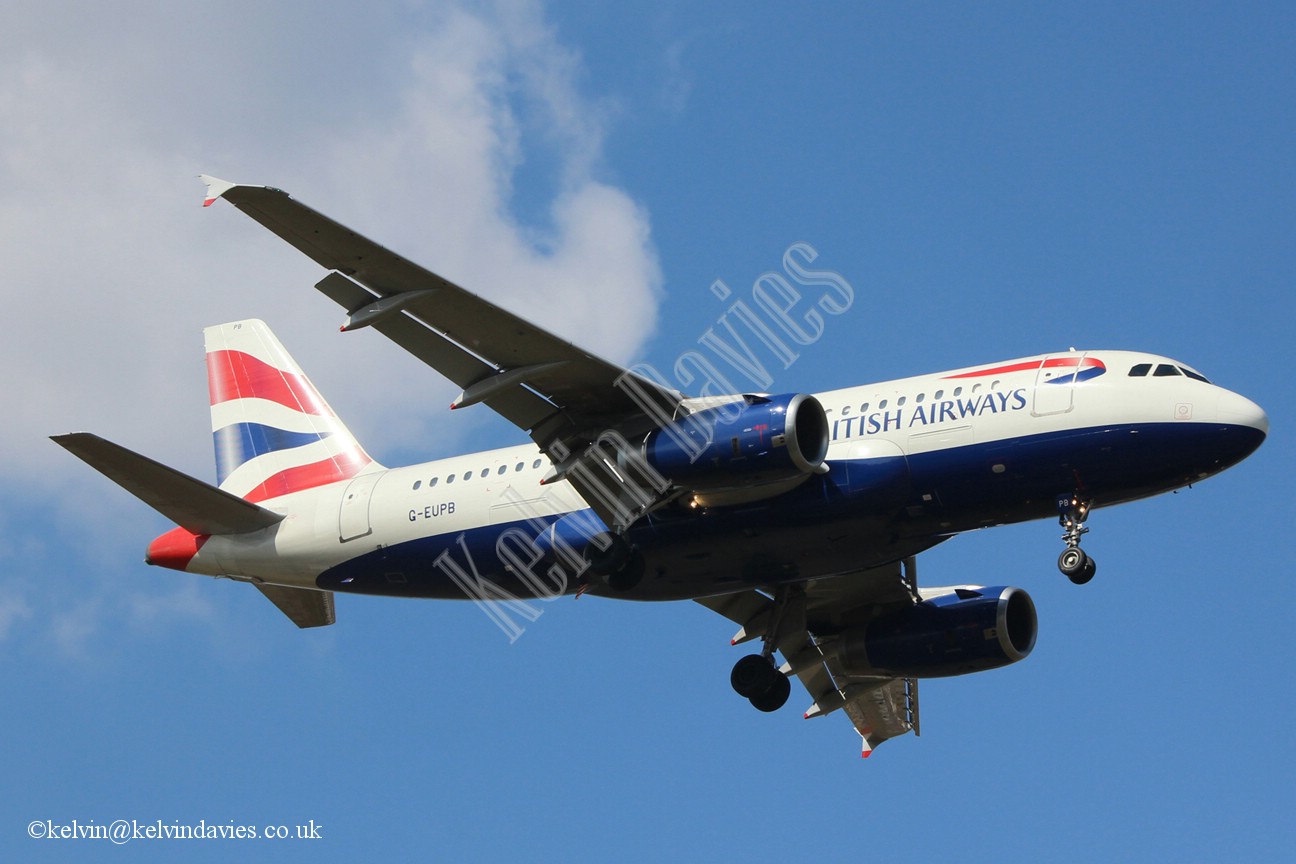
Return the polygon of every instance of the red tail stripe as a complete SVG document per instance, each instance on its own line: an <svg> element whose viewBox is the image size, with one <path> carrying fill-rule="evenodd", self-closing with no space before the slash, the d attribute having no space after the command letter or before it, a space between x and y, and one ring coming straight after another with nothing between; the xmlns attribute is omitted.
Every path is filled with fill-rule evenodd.
<svg viewBox="0 0 1296 864"><path fill-rule="evenodd" d="M333 416L311 384L302 376L278 369L244 352L225 350L207 354L207 363L211 406L236 399L253 397L272 401L294 410L317 416Z"/></svg>
<svg viewBox="0 0 1296 864"><path fill-rule="evenodd" d="M317 463L289 468L270 477L244 495L245 499L254 503L299 491L354 477L373 460L357 449Z"/></svg>

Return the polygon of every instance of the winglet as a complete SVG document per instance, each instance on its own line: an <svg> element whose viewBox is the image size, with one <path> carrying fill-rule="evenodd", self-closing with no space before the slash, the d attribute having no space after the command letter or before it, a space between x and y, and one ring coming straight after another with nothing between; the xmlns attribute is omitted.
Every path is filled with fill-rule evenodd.
<svg viewBox="0 0 1296 864"><path fill-rule="evenodd" d="M202 174L198 176L207 186L207 191L204 201L203 206L208 207L228 191L239 184L219 179L209 175Z"/></svg>

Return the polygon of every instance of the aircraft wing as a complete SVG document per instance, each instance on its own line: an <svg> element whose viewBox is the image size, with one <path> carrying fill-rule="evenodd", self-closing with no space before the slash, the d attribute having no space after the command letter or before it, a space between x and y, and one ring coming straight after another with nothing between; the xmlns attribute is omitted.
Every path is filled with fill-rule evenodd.
<svg viewBox="0 0 1296 864"><path fill-rule="evenodd" d="M811 580L805 584L804 602L796 601L794 623L783 625L776 644L785 659L782 672L796 675L813 700L804 716L808 719L844 710L863 740L862 755L866 757L882 742L910 731L920 734L917 680L847 675L833 653L824 648L826 637L863 623L875 615L915 602L910 574L898 563L853 574ZM775 600L760 591L751 591L700 599L695 601L741 625L733 645L758 637L767 629Z"/></svg>
<svg viewBox="0 0 1296 864"><path fill-rule="evenodd" d="M679 408L683 395L598 357L423 268L291 198L286 192L269 187L234 184L203 175L208 188L205 206L223 198L332 272L315 286L349 312L343 331L372 326L464 389L452 409L482 402L528 433L557 465L568 461L568 454L581 453L606 429L649 428L644 399L668 417ZM569 478L610 527L612 520L573 478Z"/></svg>

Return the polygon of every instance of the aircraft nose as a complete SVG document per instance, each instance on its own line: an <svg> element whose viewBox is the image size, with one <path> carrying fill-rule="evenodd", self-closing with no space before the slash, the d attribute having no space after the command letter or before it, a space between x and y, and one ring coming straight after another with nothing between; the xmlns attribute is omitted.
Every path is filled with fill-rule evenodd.
<svg viewBox="0 0 1296 864"><path fill-rule="evenodd" d="M1267 415L1261 407L1247 398L1235 393L1227 391L1220 398L1218 409L1221 421L1234 425L1249 427L1260 432L1262 439L1267 435L1269 428L1269 421Z"/></svg>

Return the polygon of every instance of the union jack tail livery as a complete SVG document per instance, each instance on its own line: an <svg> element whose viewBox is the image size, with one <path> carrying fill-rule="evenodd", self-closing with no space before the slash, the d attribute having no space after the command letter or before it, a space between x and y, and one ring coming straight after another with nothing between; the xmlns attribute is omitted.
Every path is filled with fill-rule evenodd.
<svg viewBox="0 0 1296 864"><path fill-rule="evenodd" d="M204 332L218 487L254 503L383 469L366 453L263 321L253 319L208 327Z"/></svg>

